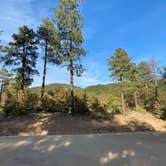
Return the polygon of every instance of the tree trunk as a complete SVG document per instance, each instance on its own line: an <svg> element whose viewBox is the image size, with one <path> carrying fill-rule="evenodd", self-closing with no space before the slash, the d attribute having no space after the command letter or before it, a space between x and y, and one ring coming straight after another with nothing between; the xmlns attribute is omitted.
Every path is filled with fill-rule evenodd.
<svg viewBox="0 0 166 166"><path fill-rule="evenodd" d="M135 91L134 94L134 98L135 106L135 110L138 111L138 104L137 91Z"/></svg>
<svg viewBox="0 0 166 166"><path fill-rule="evenodd" d="M121 91L121 101L122 109L122 113L125 113L125 104L124 93L125 92Z"/></svg>
<svg viewBox="0 0 166 166"><path fill-rule="evenodd" d="M24 107L24 103L25 91L24 92L25 88L25 74L26 60L26 53L25 44L23 47L23 51L22 64L22 68L21 79L21 83L20 88L18 94L18 99L19 103L22 108Z"/></svg>
<svg viewBox="0 0 166 166"><path fill-rule="evenodd" d="M149 96L149 89L147 84L145 84L146 91L146 95L145 98L147 99Z"/></svg>
<svg viewBox="0 0 166 166"><path fill-rule="evenodd" d="M47 43L46 41L45 50L44 62L43 75L42 85L41 92L41 97L42 99L45 93L45 84L46 76L46 72L47 68L46 70L47 64Z"/></svg>
<svg viewBox="0 0 166 166"><path fill-rule="evenodd" d="M155 98L154 96L155 100L158 100L158 84L157 75L158 69L157 65L157 61L153 56L152 63L151 61L153 75L154 89L155 87L154 91L155 95L154 93Z"/></svg>
<svg viewBox="0 0 166 166"><path fill-rule="evenodd" d="M157 101L158 97L158 85L157 80L156 78L155 85L155 98Z"/></svg>
<svg viewBox="0 0 166 166"><path fill-rule="evenodd" d="M2 100L3 88L3 81L1 82L0 93L0 103Z"/></svg>
<svg viewBox="0 0 166 166"><path fill-rule="evenodd" d="M120 82L121 96L121 100L122 112L124 115L125 111L125 100L123 88L123 79L121 74L120 78Z"/></svg>
<svg viewBox="0 0 166 166"><path fill-rule="evenodd" d="M22 64L22 69L21 78L22 76L21 81L21 85L20 90L24 93L25 79L25 74L26 60L26 50L24 45L23 47L23 51Z"/></svg>
<svg viewBox="0 0 166 166"><path fill-rule="evenodd" d="M71 91L70 89L71 97L71 113L74 114L75 112L75 110L74 103L75 105L74 100L74 77L73 64L73 60L70 60L70 85Z"/></svg>

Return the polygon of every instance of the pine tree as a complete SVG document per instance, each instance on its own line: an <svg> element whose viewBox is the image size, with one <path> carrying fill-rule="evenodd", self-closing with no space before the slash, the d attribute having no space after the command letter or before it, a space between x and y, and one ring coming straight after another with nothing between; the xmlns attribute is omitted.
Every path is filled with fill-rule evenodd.
<svg viewBox="0 0 166 166"><path fill-rule="evenodd" d="M47 69L47 62L48 62L52 61L54 53L54 49L53 48L52 43L56 34L56 32L54 26L49 18L47 18L43 19L43 21L42 26L41 24L37 32L38 38L40 42L40 46L41 46L44 52L44 58L43 56L44 61L43 74L42 84L41 93L41 99L44 96L45 90L46 71Z"/></svg>
<svg viewBox="0 0 166 166"><path fill-rule="evenodd" d="M7 65L13 65L14 68L14 66L16 67L12 70L16 72L16 79L18 83L19 87L19 91L20 89L23 93L24 91L27 86L31 85L31 84L33 80L32 76L36 74L38 74L38 72L35 67L36 67L36 62L38 55L37 51L38 47L37 48L38 41L36 37L36 35L32 28L31 30L27 26L23 26L19 28L19 33L17 34L13 34L12 39L13 37L13 42L10 42L6 48L6 50L5 48L6 54L0 58L2 59L0 60L4 61L4 64Z"/></svg>
<svg viewBox="0 0 166 166"><path fill-rule="evenodd" d="M150 68L150 64L144 61L143 61L139 63L138 66L138 81L140 82L141 88L145 87L146 91L146 97L150 96L149 95L149 89L148 85L149 85L151 81L152 83L152 73Z"/></svg>
<svg viewBox="0 0 166 166"><path fill-rule="evenodd" d="M166 66L164 66L162 76L162 78L165 82L166 80Z"/></svg>
<svg viewBox="0 0 166 166"><path fill-rule="evenodd" d="M65 65L70 72L71 98L71 112L73 113L75 112L74 95L74 74L76 73L77 76L81 76L82 71L83 73L83 68L81 64L79 63L82 55L86 55L86 50L82 48L82 45L84 41L83 39L82 32L82 20L83 20L80 13L80 4L81 0L59 0L59 3L55 10L56 18L54 21L56 23L57 27L58 39L59 39L60 47L58 53L58 54L61 58L62 64Z"/></svg>
<svg viewBox="0 0 166 166"><path fill-rule="evenodd" d="M131 58L124 49L120 48L117 48L114 53L110 58L108 61L109 65L109 69L111 73L110 76L113 80L116 80L120 82L121 90L121 95L122 111L124 114L125 110L125 104L124 93L124 89L123 87L125 82L129 81L130 80L133 69L133 63L131 62Z"/></svg>

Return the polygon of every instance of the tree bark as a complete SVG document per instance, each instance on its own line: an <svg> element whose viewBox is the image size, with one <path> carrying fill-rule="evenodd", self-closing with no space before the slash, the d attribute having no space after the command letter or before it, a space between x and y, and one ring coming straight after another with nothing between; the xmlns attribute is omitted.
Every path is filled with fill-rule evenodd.
<svg viewBox="0 0 166 166"><path fill-rule="evenodd" d="M75 106L74 99L74 77L73 64L73 60L70 60L70 87L71 101L71 113L74 114L75 113L75 109L74 104Z"/></svg>
<svg viewBox="0 0 166 166"><path fill-rule="evenodd" d="M41 93L41 97L42 99L45 93L45 83L46 77L46 73L47 67L46 69L47 65L47 56L48 46L46 41L45 50L44 62L43 75L42 84Z"/></svg>
<svg viewBox="0 0 166 166"><path fill-rule="evenodd" d="M153 75L154 89L154 91L155 95L154 93L155 99L156 100L158 100L158 86L157 73L158 70L157 65L157 60L153 57L151 64L152 65Z"/></svg>
<svg viewBox="0 0 166 166"><path fill-rule="evenodd" d="M138 111L138 104L137 91L135 91L134 94L134 98L135 106L135 110Z"/></svg>
<svg viewBox="0 0 166 166"><path fill-rule="evenodd" d="M23 47L23 51L22 64L22 74L21 75L22 79L21 77L22 81L21 79L22 83L21 81L21 86L20 90L24 93L25 79L25 73L26 59L26 50L24 45Z"/></svg>
<svg viewBox="0 0 166 166"><path fill-rule="evenodd" d="M155 85L155 97L157 101L158 98L158 85L157 80L156 78Z"/></svg>
<svg viewBox="0 0 166 166"><path fill-rule="evenodd" d="M125 113L125 104L124 93L122 89L121 94L121 101L122 109L122 113Z"/></svg>
<svg viewBox="0 0 166 166"><path fill-rule="evenodd" d="M21 79L21 83L18 94L18 100L20 104L20 105L23 109L24 106L24 103L25 91L24 92L25 88L25 74L26 60L26 53L25 44L23 47L23 51L22 64L22 68Z"/></svg>
<svg viewBox="0 0 166 166"><path fill-rule="evenodd" d="M149 89L147 84L145 84L146 92L146 97L145 95L146 99L149 97Z"/></svg>
<svg viewBox="0 0 166 166"><path fill-rule="evenodd" d="M123 115L125 112L125 100L123 88L123 78L121 74L120 79L120 83L121 95L120 93L121 97L121 101L122 111Z"/></svg>
<svg viewBox="0 0 166 166"><path fill-rule="evenodd" d="M3 88L3 81L1 82L0 93L0 103L2 100Z"/></svg>

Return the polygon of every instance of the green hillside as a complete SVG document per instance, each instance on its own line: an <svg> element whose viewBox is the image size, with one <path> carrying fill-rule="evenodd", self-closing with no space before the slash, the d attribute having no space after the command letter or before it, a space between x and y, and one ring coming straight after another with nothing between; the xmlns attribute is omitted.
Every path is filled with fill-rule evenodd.
<svg viewBox="0 0 166 166"><path fill-rule="evenodd" d="M46 85L46 89L47 93L49 91L56 91L60 89L67 90L69 90L70 86L71 85L59 83L52 83L54 84L50 84ZM36 93L40 93L41 91L41 87L39 86L37 87L35 87L31 88L32 91ZM75 86L76 89L82 89L80 88Z"/></svg>
<svg viewBox="0 0 166 166"><path fill-rule="evenodd" d="M75 86L75 90L78 91L82 91L86 90L86 93L90 95L91 96L95 96L103 94L115 96L119 96L120 92L120 89L118 84L108 84L104 85L98 84L100 85L89 86L84 89L79 87ZM46 89L47 93L49 91L56 91L61 89L62 90L66 90L66 91L70 89L70 85L66 84L54 83L55 84L50 84L46 85ZM159 89L159 93L162 98L166 96L166 84L162 83L160 83ZM41 87L34 87L30 89L32 90L36 93L40 93L41 89ZM131 87L130 90L132 89Z"/></svg>
<svg viewBox="0 0 166 166"><path fill-rule="evenodd" d="M111 84L101 85L102 84L98 85L90 86L86 88L86 92L92 95L96 95L95 96L102 94L106 94L108 95L112 94L113 96L117 96L120 92L118 84Z"/></svg>

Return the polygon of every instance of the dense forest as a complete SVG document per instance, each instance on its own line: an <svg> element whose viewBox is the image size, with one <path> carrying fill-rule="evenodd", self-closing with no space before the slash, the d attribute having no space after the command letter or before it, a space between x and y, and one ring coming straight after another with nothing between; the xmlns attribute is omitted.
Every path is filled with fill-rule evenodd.
<svg viewBox="0 0 166 166"><path fill-rule="evenodd" d="M74 86L74 76L82 77L80 76L85 70L81 63L81 58L87 54L87 50L83 48L84 39L82 34L83 22L80 9L81 0L59 0L58 4L53 11L55 14L54 18L44 18L42 24L38 26L37 31L35 31L25 25L21 26L18 30L19 31L11 36L13 40L6 45L0 44L0 61L2 67L0 71L0 80L1 84L0 91L0 101L1 111L9 115L17 115L17 116L34 112L60 112L73 114L85 114L100 118L107 118L112 114L124 114L128 111L146 111L150 112L159 118L166 119L166 67L160 66L156 57L152 57L149 61L143 61L139 63L134 62L131 56L122 48L117 48L110 56L110 58L105 60L107 62L110 73L110 85L99 85L82 88ZM50 63L59 67L64 67L69 72L70 78L70 85L58 84L45 85L47 77L47 65ZM30 88L30 86L33 82L33 76L39 74L36 68L36 64L39 57L39 53L42 48L43 69L41 87ZM54 76L56 77L56 72Z"/></svg>

